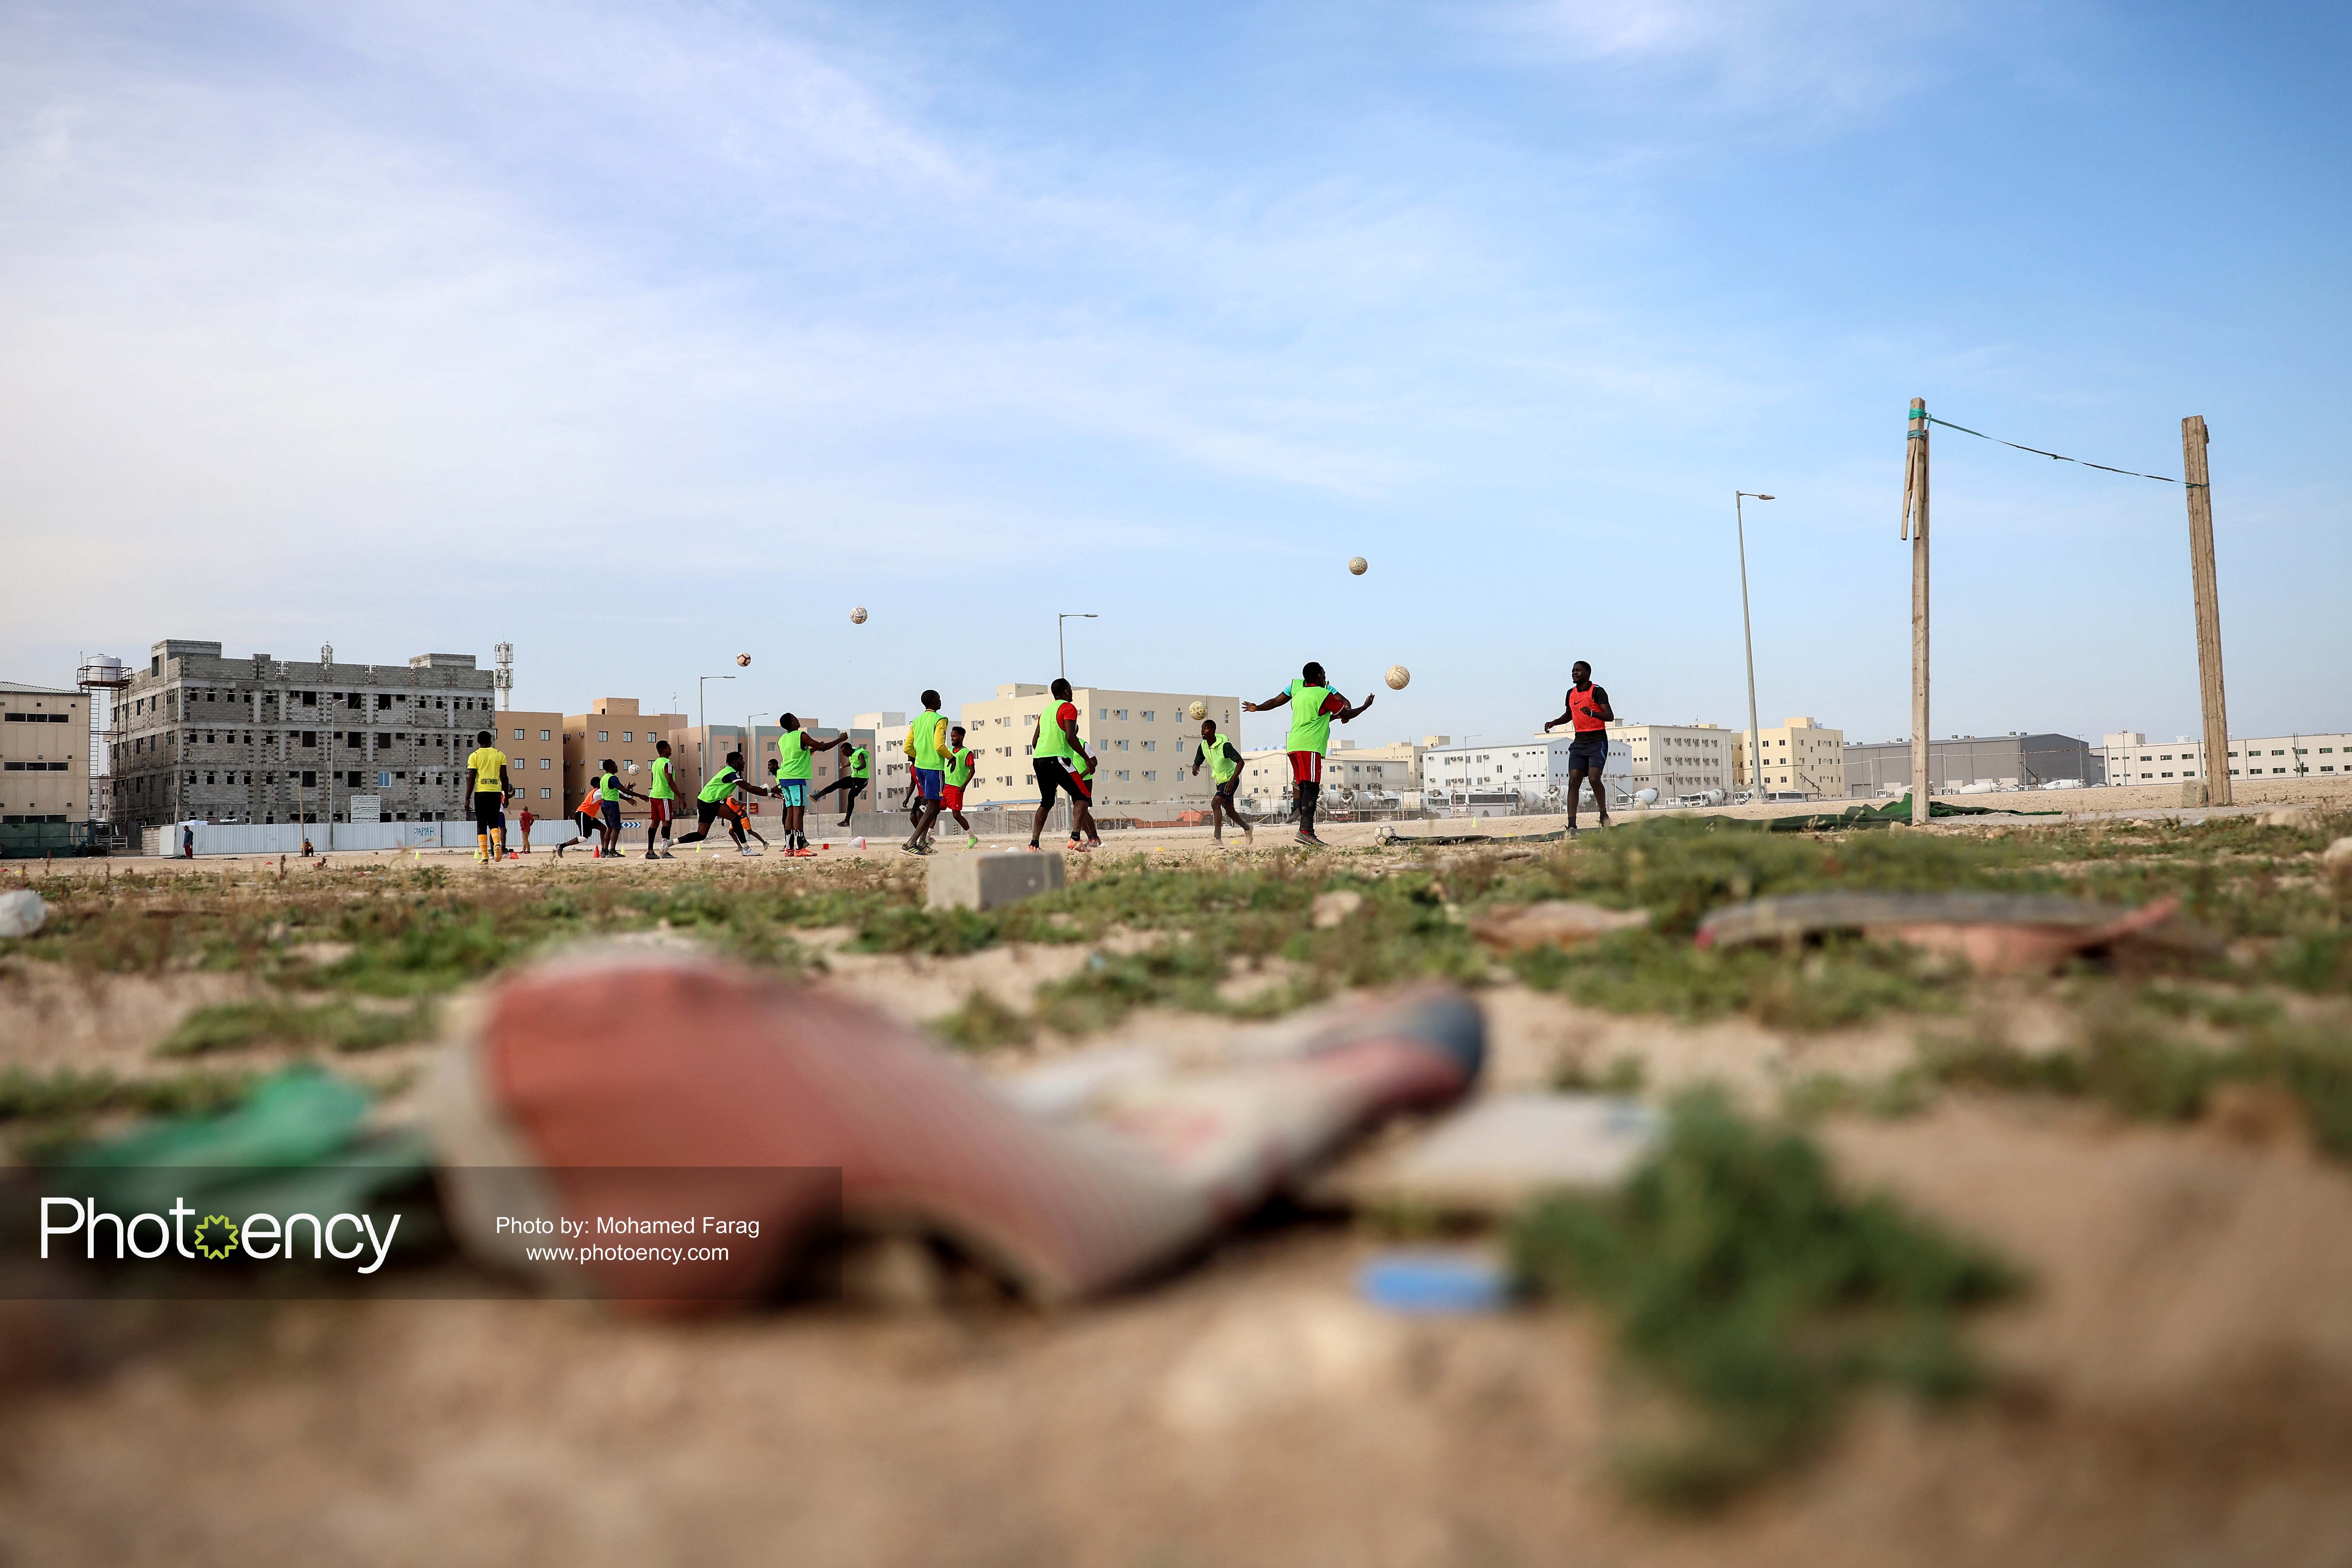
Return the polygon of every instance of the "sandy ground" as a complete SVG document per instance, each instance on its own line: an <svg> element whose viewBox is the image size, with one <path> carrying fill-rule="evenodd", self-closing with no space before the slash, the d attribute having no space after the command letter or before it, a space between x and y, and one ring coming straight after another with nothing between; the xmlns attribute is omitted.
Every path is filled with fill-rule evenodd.
<svg viewBox="0 0 2352 1568"><path fill-rule="evenodd" d="M2352 1175L2283 1135L2126 1126L2081 1107L1959 1099L1920 1119L1833 1123L1825 1137L1850 1184L1887 1189L2027 1268L2033 1289L1974 1331L1994 1378L1991 1396L1941 1415L1888 1398L1864 1404L1828 1453L1710 1518L1666 1517L1630 1502L1612 1468L1634 1405L1583 1314L1556 1310L1415 1321L1363 1305L1353 1275L1384 1241L1340 1218L1250 1230L1181 1273L1114 1300L1049 1316L992 1302L899 1313L837 1305L679 1324L530 1300L62 1307L0 1301L0 1564L620 1563L1504 1565L1523 1563L2335 1564L2352 1553ZM1641 1060L1651 1089L1721 1080L1758 1101L1812 1070L1871 1076L1908 1059L1912 1023L1801 1037L1736 1019L1696 1028L1593 1012L1507 984L1482 993L1493 1036L1488 1090L1542 1086L1564 1064ZM157 1070L148 1053L189 1008L242 993L237 976L176 974L89 981L41 965L0 969L0 1065ZM1012 1005L1085 960L1084 948L1013 946L952 959L850 953L819 931L831 984L918 1023L982 990ZM1192 1015L1134 1015L1113 1039L1205 1040L1231 1026ZM416 1045L360 1058L367 1076L396 1081L435 1048ZM1181 831L1120 846L1171 855L1225 854ZM686 858L598 868L631 877L694 875ZM200 862L182 874L245 876L274 867ZM2014 1036L2040 1026L1999 996ZM798 875L806 863L770 858L760 874ZM532 875L523 861L467 875Z"/></svg>
<svg viewBox="0 0 2352 1568"><path fill-rule="evenodd" d="M1957 1106L1916 1123L1838 1127L1832 1142L1856 1179L1890 1187L2028 1264L2035 1294L1980 1329L1998 1379L1994 1396L1947 1415L1885 1400L1863 1408L1827 1456L1710 1519L1667 1518L1630 1504L1612 1479L1625 1397L1577 1314L1523 1311L1433 1321L1385 1316L1355 1299L1351 1275L1377 1243L1344 1229L1312 1226L1248 1235L1171 1282L1054 1319L997 1307L900 1317L835 1308L677 1326L540 1302L319 1303L8 1319L19 1380L0 1408L0 1549L11 1563L798 1563L1036 1564L2084 1563L2342 1563L2352 1540L2352 1180L2296 1152L2005 1105Z"/></svg>
<svg viewBox="0 0 2352 1568"><path fill-rule="evenodd" d="M2001 813L1991 819L1944 818L1937 828L1993 826L2005 822L2077 821L2137 816L2193 821L2303 806L2352 808L2352 779L2240 781L2231 807L2187 805L2180 786L2122 786L1971 795L1936 795L1937 801ZM1557 832L1568 825L1564 814L1500 818L1424 819L1394 824L1326 822L1319 832L1335 848L1369 845L1390 830L1408 844L1412 837L1465 835L1506 840ZM1218 846L1206 826L1114 831L1107 836L1105 854L1234 855L1286 849L1294 830L1279 823L1261 826L1253 847L1233 834ZM1621 824L1672 816L1722 816L1764 819L1882 802L1835 799L1817 802L1617 813ZM142 857L117 858L112 864L143 873L219 874L223 868L275 868L282 858L298 873L303 862L294 858L210 856L190 860ZM614 874L673 875L697 865L740 859L732 848L702 846L679 848L674 860L647 862L637 852L596 866ZM848 837L814 835L824 857L903 861L897 840L870 837L861 850ZM336 866L412 858L404 851L338 852L329 858ZM103 877L109 861L54 861L48 872ZM500 873L551 866L553 853L543 849L489 870ZM424 853L426 864L471 865L471 851L444 850ZM1018 851L1026 841L1016 837L989 837L977 846L982 852ZM788 874L805 865L771 851L758 861ZM969 853L961 837L940 836L940 855ZM1579 820L1588 828L1597 820L1588 806ZM565 863L583 859L583 852L572 852Z"/></svg>

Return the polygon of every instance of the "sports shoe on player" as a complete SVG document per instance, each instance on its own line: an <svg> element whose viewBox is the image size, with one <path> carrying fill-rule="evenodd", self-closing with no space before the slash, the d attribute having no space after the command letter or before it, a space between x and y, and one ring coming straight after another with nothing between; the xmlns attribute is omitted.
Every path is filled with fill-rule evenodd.
<svg viewBox="0 0 2352 1568"><path fill-rule="evenodd" d="M1296 837L1295 842L1302 847L1328 847L1319 837L1302 830Z"/></svg>
<svg viewBox="0 0 2352 1568"><path fill-rule="evenodd" d="M967 849L976 848L978 844L977 835L968 835L966 844Z"/></svg>
<svg viewBox="0 0 2352 1568"><path fill-rule="evenodd" d="M739 849L739 855L743 858L759 858L759 852L746 845Z"/></svg>

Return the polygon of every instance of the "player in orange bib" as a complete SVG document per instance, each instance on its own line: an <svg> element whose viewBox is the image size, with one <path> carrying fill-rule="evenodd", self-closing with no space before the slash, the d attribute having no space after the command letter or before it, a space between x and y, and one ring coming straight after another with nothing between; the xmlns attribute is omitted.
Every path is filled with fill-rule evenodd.
<svg viewBox="0 0 2352 1568"><path fill-rule="evenodd" d="M1599 813L1599 825L1604 828L1611 825L1603 779L1608 753L1607 724L1616 719L1606 690L1592 682L1591 664L1579 659L1571 668L1573 684L1567 693L1563 714L1543 726L1547 735L1560 723L1573 723L1574 736L1570 748L1567 789L1568 835L1573 838L1577 834L1580 789L1589 781Z"/></svg>

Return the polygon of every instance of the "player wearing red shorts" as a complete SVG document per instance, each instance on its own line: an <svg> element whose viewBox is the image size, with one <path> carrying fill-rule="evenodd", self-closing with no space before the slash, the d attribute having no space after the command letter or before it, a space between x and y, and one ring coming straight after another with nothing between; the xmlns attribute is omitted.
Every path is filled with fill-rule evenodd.
<svg viewBox="0 0 2352 1568"><path fill-rule="evenodd" d="M976 763L973 754L965 743L966 732L964 726L955 725L950 731L948 745L941 752L946 764L941 803L942 810L952 816L967 835L967 847L976 847L977 838L962 811L965 790L975 770Z"/></svg>
<svg viewBox="0 0 2352 1568"><path fill-rule="evenodd" d="M1301 679L1292 680L1283 691L1261 702L1244 702L1244 711L1265 711L1286 704L1291 708L1291 724L1286 744L1297 802L1300 827L1296 842L1310 847L1325 846L1315 831L1315 816L1332 719L1347 723L1370 707L1375 698L1370 695L1354 706L1328 686L1322 665L1311 660L1303 666Z"/></svg>

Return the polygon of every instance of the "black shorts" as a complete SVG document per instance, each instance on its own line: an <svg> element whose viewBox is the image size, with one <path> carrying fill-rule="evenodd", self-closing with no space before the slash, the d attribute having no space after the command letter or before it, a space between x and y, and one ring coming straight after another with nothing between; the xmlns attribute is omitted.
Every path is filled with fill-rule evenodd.
<svg viewBox="0 0 2352 1568"><path fill-rule="evenodd" d="M1033 769L1041 792L1041 808L1050 808L1055 802L1056 791L1067 792L1075 807L1086 805L1091 798L1086 784L1069 768L1064 759L1056 756L1033 759Z"/></svg>
<svg viewBox="0 0 2352 1568"><path fill-rule="evenodd" d="M615 831L622 827L621 804L616 800L602 802L602 823L605 828Z"/></svg>
<svg viewBox="0 0 2352 1568"><path fill-rule="evenodd" d="M731 800L709 801L697 800L698 831L707 833L715 819L723 816L732 825L740 824L744 819L744 814Z"/></svg>
<svg viewBox="0 0 2352 1568"><path fill-rule="evenodd" d="M497 792L476 792L474 798L474 818L478 833L502 831L505 826L503 794Z"/></svg>
<svg viewBox="0 0 2352 1568"><path fill-rule="evenodd" d="M1571 772L1581 770L1595 773L1604 772L1609 748L1607 741L1604 737L1589 742L1580 738L1572 742L1569 754L1569 765Z"/></svg>
<svg viewBox="0 0 2352 1568"><path fill-rule="evenodd" d="M1214 794L1216 797L1230 803L1234 799L1240 780L1240 776L1238 773L1233 777L1214 785Z"/></svg>

